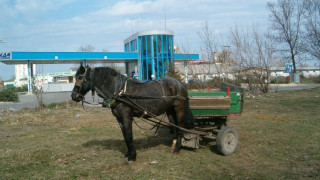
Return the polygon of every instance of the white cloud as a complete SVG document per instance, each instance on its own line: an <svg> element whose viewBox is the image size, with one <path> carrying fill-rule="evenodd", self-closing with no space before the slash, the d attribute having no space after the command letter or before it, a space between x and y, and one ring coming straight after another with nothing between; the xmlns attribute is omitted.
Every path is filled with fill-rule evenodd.
<svg viewBox="0 0 320 180"><path fill-rule="evenodd" d="M119 16L130 15L135 14L144 13L148 7L149 7L154 3L150 1L146 1L140 2L131 1L125 0L127 1L121 1L115 4L110 10L106 10L107 14L115 16Z"/></svg>
<svg viewBox="0 0 320 180"><path fill-rule="evenodd" d="M0 18L1 22L5 22L9 24L13 23L9 21L29 23L36 21L39 17L43 16L43 14L51 10L55 10L60 8L67 4L74 3L78 0L62 0L64 1L58 0L14 0L16 1L10 0L3 0L5 1L0 1Z"/></svg>
<svg viewBox="0 0 320 180"><path fill-rule="evenodd" d="M64 1L58 0L16 0L14 6L14 8L18 13L27 14L31 12L45 12L52 9L57 9L67 4L76 2L78 0L62 0Z"/></svg>

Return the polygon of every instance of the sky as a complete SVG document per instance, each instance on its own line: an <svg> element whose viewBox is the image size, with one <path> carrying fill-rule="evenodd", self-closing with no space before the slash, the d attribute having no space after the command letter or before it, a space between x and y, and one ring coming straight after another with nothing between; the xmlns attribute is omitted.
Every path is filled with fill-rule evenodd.
<svg viewBox="0 0 320 180"><path fill-rule="evenodd" d="M0 0L0 40L4 40L6 43L0 43L0 52L21 51L29 51L44 52L48 51L59 52L76 52L81 46L92 45L96 51L123 52L123 40L133 34L139 31L154 30L161 30L165 29L174 31L174 44L180 47L184 46L194 53L199 53L200 49L200 42L198 34L203 28L206 21L210 29L214 31L216 35L226 38L231 27L236 26L250 26L253 24L257 24L263 28L268 26L268 11L266 7L267 0L110 0L106 1L96 0ZM10 78L15 74L14 69L14 65L6 65L0 62L0 77L5 80ZM68 71L68 67L64 65L42 65L43 73L52 72L61 72Z"/></svg>

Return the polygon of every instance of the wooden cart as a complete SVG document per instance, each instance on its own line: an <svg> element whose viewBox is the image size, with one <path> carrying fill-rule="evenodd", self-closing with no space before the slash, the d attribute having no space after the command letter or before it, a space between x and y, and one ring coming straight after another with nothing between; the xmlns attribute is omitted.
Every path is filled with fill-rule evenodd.
<svg viewBox="0 0 320 180"><path fill-rule="evenodd" d="M202 132L206 132L206 135L188 133L184 133L182 141L182 145L187 147L198 148L200 138L208 138L216 140L216 146L218 151L223 155L229 155L235 152L237 148L238 144L238 134L235 128L226 125L230 116L234 116L241 115L242 113L244 101L244 91L243 89L226 83L222 83L220 88L221 92L189 92L190 104L190 108L195 118L195 123L196 127L195 130Z"/></svg>

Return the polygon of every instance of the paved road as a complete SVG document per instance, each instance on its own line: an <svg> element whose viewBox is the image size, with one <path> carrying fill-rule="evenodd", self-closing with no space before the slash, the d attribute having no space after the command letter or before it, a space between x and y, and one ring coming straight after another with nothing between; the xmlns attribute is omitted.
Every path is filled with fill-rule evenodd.
<svg viewBox="0 0 320 180"><path fill-rule="evenodd" d="M19 102L15 103L11 102L0 102L0 110L17 110L25 108L35 108L39 106L39 104L35 95L23 94L19 94ZM71 92L59 92L55 93L43 93L43 103L45 104L49 104L55 102L61 102L66 101L71 99Z"/></svg>
<svg viewBox="0 0 320 180"><path fill-rule="evenodd" d="M35 95L23 94L19 94L19 102L15 103L11 102L0 102L0 111L3 110L19 110L25 108L35 108L39 106L39 104ZM43 102L44 104L48 104L58 102L62 102L66 101L71 100L71 92L53 92L49 93L43 93ZM102 101L100 97L99 99L96 95L95 97L95 101L93 102L91 93L89 93L85 96L86 100L86 101L97 104L99 102L97 101Z"/></svg>
<svg viewBox="0 0 320 180"><path fill-rule="evenodd" d="M20 102L15 103L11 102L0 102L0 111L3 110L19 110L25 108L34 108L39 106L35 95L20 94L19 97ZM71 92L57 92L55 93L43 93L43 98L44 104L49 104L55 102L61 102L71 100ZM271 91L295 90L306 89L314 88L316 87L320 87L320 84L307 84L309 85L303 84L297 84L299 85L293 84L290 84L286 85L271 86ZM90 102L92 102L92 97L90 92L86 96L86 100ZM101 101L101 97L100 99L96 97L94 103L97 103L97 101Z"/></svg>
<svg viewBox="0 0 320 180"><path fill-rule="evenodd" d="M276 91L293 90L311 89L313 88L320 87L320 84L282 84L284 85L280 84L282 85L273 85L270 87L270 91L272 92Z"/></svg>

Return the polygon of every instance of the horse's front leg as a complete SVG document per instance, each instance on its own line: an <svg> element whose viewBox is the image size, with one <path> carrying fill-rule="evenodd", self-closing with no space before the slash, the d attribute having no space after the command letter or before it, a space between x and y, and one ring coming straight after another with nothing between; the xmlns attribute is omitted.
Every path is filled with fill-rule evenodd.
<svg viewBox="0 0 320 180"><path fill-rule="evenodd" d="M132 117L131 113L127 112L122 109L120 112L121 112L121 114L117 113L117 120L121 128L125 142L126 142L127 148L128 150L125 156L126 162L132 162L136 160L136 151L133 144L133 140L132 125L133 115Z"/></svg>

